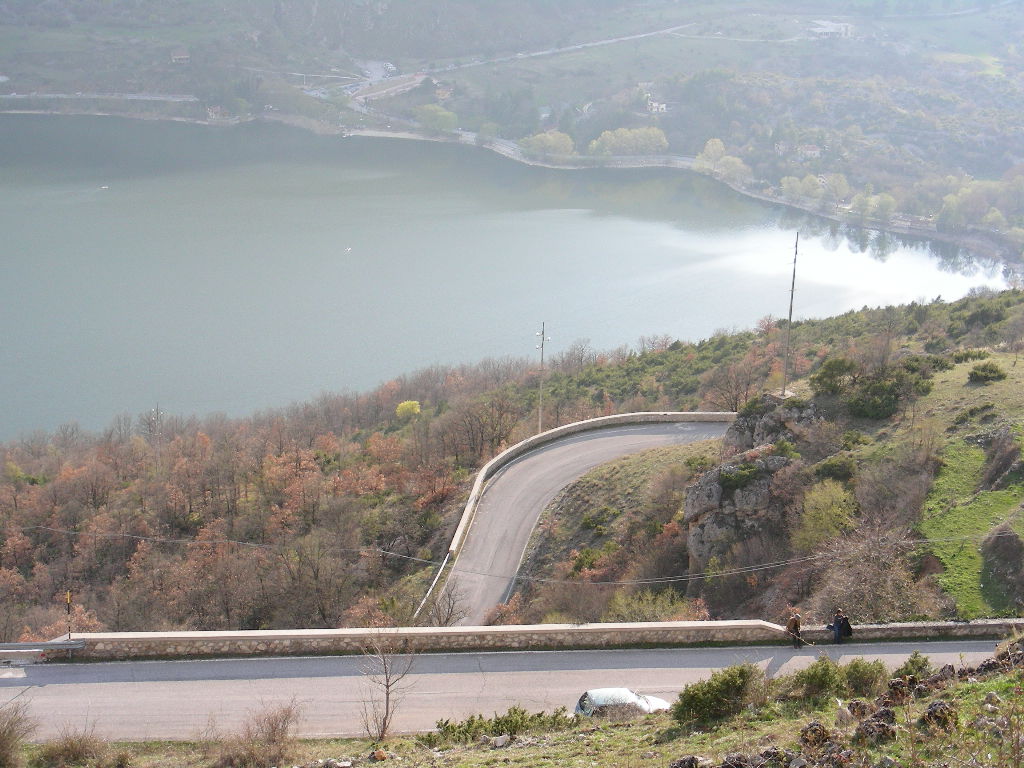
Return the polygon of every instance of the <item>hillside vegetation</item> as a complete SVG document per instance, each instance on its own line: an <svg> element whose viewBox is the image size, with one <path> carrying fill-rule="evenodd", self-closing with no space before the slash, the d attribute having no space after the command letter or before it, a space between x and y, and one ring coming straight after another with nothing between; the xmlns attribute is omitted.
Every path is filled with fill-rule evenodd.
<svg viewBox="0 0 1024 768"><path fill-rule="evenodd" d="M757 395L780 385L783 335L780 324L766 318L756 331L720 335L695 343L644 337L635 348L597 354L582 340L553 358L544 386L545 426L613 413L646 410L740 409L743 414L723 447L628 460L599 483L605 490L583 498L569 536L549 546L548 562L565 575L564 589L621 576L687 577L686 582L659 581L651 595L600 586L600 600L578 602L589 620L601 617L610 601L648 600L677 614L701 597L712 615L778 618L788 602L802 601L822 616L839 599L857 620L1020 612L1021 574L1004 555L1020 544L1020 442L1024 364L1016 363L1024 325L1024 294L979 292L962 300L851 312L835 318L793 323L791 374L807 397L790 399L781 408ZM54 636L64 631L64 591L73 592L76 629L234 629L407 623L448 544L474 469L499 450L531 434L536 422L537 373L526 360L503 360L465 367L425 369L360 395L337 395L244 419L198 419L153 412L119 418L101 434L87 434L73 424L4 444L0 497L0 640ZM994 364L1006 379L971 383L971 371ZM456 616L443 606L420 620L445 623ZM738 568L800 559L785 566L729 575ZM552 613L568 609L563 595L546 597ZM1000 532L977 552L978 538Z"/></svg>
<svg viewBox="0 0 1024 768"><path fill-rule="evenodd" d="M715 367L703 377L705 400L741 411L718 456L696 453L663 466L664 451L627 458L587 474L552 503L534 537L530 576L514 608L532 620L593 621L631 614L651 619L758 616L780 622L798 605L810 619L827 620L839 604L860 621L887 621L940 616L968 618L1024 612L1024 559L1020 558L1024 518L1024 477L1019 453L1024 442L1024 367L1018 364L1021 321L1018 294L1005 294L972 306L969 300L939 320L932 305L858 313L793 327L807 357L812 339L827 340L827 355L795 389L806 397L745 399L771 376L758 350L772 343L773 329L752 340L741 361ZM956 335L969 336L961 312L994 311L1001 316L1005 351L949 349L949 339L929 339L935 321ZM872 333L859 324L870 317L883 323Z"/></svg>

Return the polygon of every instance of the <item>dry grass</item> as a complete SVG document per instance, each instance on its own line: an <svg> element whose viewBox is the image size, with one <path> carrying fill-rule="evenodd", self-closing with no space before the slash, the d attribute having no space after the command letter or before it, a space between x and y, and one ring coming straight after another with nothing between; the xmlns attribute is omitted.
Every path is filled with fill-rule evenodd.
<svg viewBox="0 0 1024 768"><path fill-rule="evenodd" d="M108 754L108 744L96 735L93 725L79 729L67 727L62 728L58 737L41 745L32 761L33 768L64 768L72 766L78 766L103 764Z"/></svg>
<svg viewBox="0 0 1024 768"><path fill-rule="evenodd" d="M251 714L238 733L220 740L216 747L214 766L218 768L271 768L282 764L296 750L294 731L299 719L300 711L299 705L293 700L286 704L267 707Z"/></svg>
<svg viewBox="0 0 1024 768"><path fill-rule="evenodd" d="M0 708L0 768L19 768L22 764L21 756L23 743L29 738L35 729L35 723L28 714L27 707L23 702L13 702Z"/></svg>

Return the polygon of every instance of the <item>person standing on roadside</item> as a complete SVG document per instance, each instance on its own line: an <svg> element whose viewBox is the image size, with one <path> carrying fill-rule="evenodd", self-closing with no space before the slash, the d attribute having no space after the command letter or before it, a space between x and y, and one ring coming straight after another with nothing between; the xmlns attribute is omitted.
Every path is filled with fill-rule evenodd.
<svg viewBox="0 0 1024 768"><path fill-rule="evenodd" d="M841 608L836 608L832 623L826 626L833 632L834 643L841 644L844 637L848 637L852 635L852 627L847 616Z"/></svg>
<svg viewBox="0 0 1024 768"><path fill-rule="evenodd" d="M791 614L786 626L786 633L790 636L794 648L797 649L801 648L803 643L801 636L801 619L800 614L794 611Z"/></svg>

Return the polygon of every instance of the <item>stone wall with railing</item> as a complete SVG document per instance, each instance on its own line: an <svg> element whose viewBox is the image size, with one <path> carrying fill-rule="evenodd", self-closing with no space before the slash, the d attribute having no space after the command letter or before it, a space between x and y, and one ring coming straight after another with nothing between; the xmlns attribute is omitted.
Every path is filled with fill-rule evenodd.
<svg viewBox="0 0 1024 768"><path fill-rule="evenodd" d="M361 653L373 645L418 652L608 648L616 647L785 644L787 639L784 627L760 620L568 625L522 625L483 627L283 630L254 631L192 632L73 633L72 639L82 642L82 647L70 652L72 658L93 660L273 655L303 655ZM962 622L924 622L878 625L855 625L852 643L879 641L1000 638L1024 632L1024 618ZM806 627L804 637L813 642L830 642L832 633L821 627ZM62 649L52 655L63 659L69 652Z"/></svg>

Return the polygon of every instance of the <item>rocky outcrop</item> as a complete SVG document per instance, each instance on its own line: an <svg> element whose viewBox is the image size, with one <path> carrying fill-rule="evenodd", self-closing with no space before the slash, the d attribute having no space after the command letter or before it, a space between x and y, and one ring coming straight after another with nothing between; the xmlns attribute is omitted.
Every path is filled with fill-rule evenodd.
<svg viewBox="0 0 1024 768"><path fill-rule="evenodd" d="M783 440L795 441L790 425L809 426L822 419L814 403L793 398L784 401L776 395L764 394L743 408L723 438L726 449L745 450Z"/></svg>
<svg viewBox="0 0 1024 768"><path fill-rule="evenodd" d="M789 458L767 454L755 458L744 456L738 462L724 464L703 474L695 483L687 488L684 509L684 522L688 527L688 548L690 573L702 572L713 557L730 565L745 565L747 560L774 549L784 534L784 511L781 504L774 502L770 490L772 476L791 462Z"/></svg>

